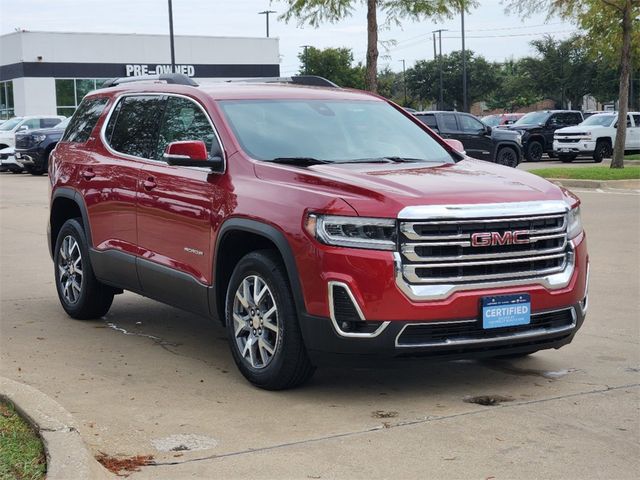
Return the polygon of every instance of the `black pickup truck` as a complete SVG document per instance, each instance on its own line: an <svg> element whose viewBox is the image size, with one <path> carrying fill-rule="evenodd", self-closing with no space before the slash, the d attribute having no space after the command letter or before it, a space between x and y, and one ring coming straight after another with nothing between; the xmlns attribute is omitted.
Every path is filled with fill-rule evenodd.
<svg viewBox="0 0 640 480"><path fill-rule="evenodd" d="M580 124L583 120L583 116L580 111L560 110L549 110L545 111L537 111L528 113L513 124L501 127L503 129L517 131L522 135L522 145L526 161L536 162L541 160L544 152L553 157L553 142L554 134L557 129Z"/></svg>
<svg viewBox="0 0 640 480"><path fill-rule="evenodd" d="M33 175L41 175L47 172L49 156L62 136L70 119L65 119L57 125L51 128L39 129L16 133L15 157L17 162L26 170Z"/></svg>
<svg viewBox="0 0 640 480"><path fill-rule="evenodd" d="M463 145L468 156L478 159L489 161L503 165L515 167L519 164L522 158L521 133L503 129L493 128L484 124L471 114L458 112L426 111L414 113L417 118L437 133L443 138L459 140Z"/></svg>

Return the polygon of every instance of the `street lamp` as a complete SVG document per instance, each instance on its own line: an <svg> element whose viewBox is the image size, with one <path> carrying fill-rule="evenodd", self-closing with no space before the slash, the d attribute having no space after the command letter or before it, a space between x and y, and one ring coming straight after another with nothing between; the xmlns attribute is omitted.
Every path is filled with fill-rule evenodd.
<svg viewBox="0 0 640 480"><path fill-rule="evenodd" d="M406 108L407 104L407 93L406 74L406 64L405 59L403 59L398 61L402 62L403 68L403 80L404 100L404 105Z"/></svg>
<svg viewBox="0 0 640 480"><path fill-rule="evenodd" d="M173 23L172 0L168 0L169 27L170 33L170 43L171 65L171 72L176 74L175 59L174 34Z"/></svg>
<svg viewBox="0 0 640 480"><path fill-rule="evenodd" d="M443 109L444 102L443 101L443 76L442 53L442 37L441 35L443 31L449 31L445 29L439 29L434 31L433 30L434 38L434 56L435 54L435 33L438 33L439 47L439 91L439 101L438 110Z"/></svg>
<svg viewBox="0 0 640 480"><path fill-rule="evenodd" d="M276 13L276 11L270 10L264 10L266 11L258 12L258 14L267 16L266 17L266 36L268 39L270 35L269 30L269 18L270 14L275 13Z"/></svg>

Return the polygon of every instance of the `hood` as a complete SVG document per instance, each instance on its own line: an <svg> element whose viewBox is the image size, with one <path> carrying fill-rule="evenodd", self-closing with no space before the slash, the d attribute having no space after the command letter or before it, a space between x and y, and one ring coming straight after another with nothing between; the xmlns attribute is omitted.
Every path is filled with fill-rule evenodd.
<svg viewBox="0 0 640 480"><path fill-rule="evenodd" d="M538 124L523 124L515 125L517 124L513 124L509 125L505 125L500 127L501 129L512 130L521 130L523 131L535 129L542 128L542 126Z"/></svg>
<svg viewBox="0 0 640 480"><path fill-rule="evenodd" d="M572 133L577 133L586 132L603 128L610 128L599 125L584 125L586 126L577 125L575 126L565 127L556 130L554 134Z"/></svg>
<svg viewBox="0 0 640 480"><path fill-rule="evenodd" d="M565 196L560 188L538 176L519 170L473 159L466 159L455 164L359 164L321 165L305 168L272 164L260 162L256 164L256 175L265 180L271 180L298 188L303 184L307 190L334 197L340 197L348 203L362 216L385 217L396 217L401 209L408 206L427 205L495 203L550 200L562 200Z"/></svg>
<svg viewBox="0 0 640 480"><path fill-rule="evenodd" d="M492 128L491 133L491 138L498 140L508 140L517 141L517 138L520 134L520 132L516 130L497 128Z"/></svg>
<svg viewBox="0 0 640 480"><path fill-rule="evenodd" d="M59 129L61 128L52 127L50 128L46 128L29 130L16 133L16 137L19 136L44 135L43 134L48 136L57 134L61 136L64 132L65 128Z"/></svg>

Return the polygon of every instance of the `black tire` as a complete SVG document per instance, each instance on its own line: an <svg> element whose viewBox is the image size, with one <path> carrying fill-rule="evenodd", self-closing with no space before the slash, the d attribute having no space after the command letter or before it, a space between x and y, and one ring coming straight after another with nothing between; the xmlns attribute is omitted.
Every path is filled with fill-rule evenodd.
<svg viewBox="0 0 640 480"><path fill-rule="evenodd" d="M511 147L506 146L501 148L497 153L496 158L496 162L498 164L515 168L519 162L518 153L515 149Z"/></svg>
<svg viewBox="0 0 640 480"><path fill-rule="evenodd" d="M23 173L23 169L19 169L15 168L14 169L10 169L10 172L13 174L19 174Z"/></svg>
<svg viewBox="0 0 640 480"><path fill-rule="evenodd" d="M104 316L108 311L112 303L115 292L113 288L103 284L96 279L92 269L87 242L83 227L79 219L70 219L64 223L57 236L54 252L54 278L59 299L63 308L70 317L81 320L94 319ZM67 251L63 256L63 249L71 245L73 240L78 247L72 249L72 255ZM79 287L79 293L73 287L73 279ZM81 260L77 263L77 251ZM78 276L77 269L81 270ZM66 270L66 275L61 271ZM74 264L73 269L70 264Z"/></svg>
<svg viewBox="0 0 640 480"><path fill-rule="evenodd" d="M596 145L593 155L594 163L600 163L606 158L610 157L612 154L612 148L609 142L605 140L599 140Z"/></svg>
<svg viewBox="0 0 640 480"><path fill-rule="evenodd" d="M295 305L286 272L278 255L270 250L262 250L247 254L237 264L229 282L225 303L225 313L228 338L232 354L237 367L249 382L258 387L269 390L280 390L296 387L309 379L315 370L308 357L299 326ZM259 294L257 305L249 287L250 298L246 293L238 297L246 281L249 286L257 284L268 287L262 298ZM265 344L273 349L270 358L268 350L261 350ZM244 344L244 350L251 357L246 359L241 349ZM234 308L238 313L239 321L234 320ZM268 316L266 310L270 310L276 308L275 312ZM257 352L253 354L253 348L256 344ZM239 315L246 311L247 316Z"/></svg>
<svg viewBox="0 0 640 480"><path fill-rule="evenodd" d="M560 161L564 163L571 163L577 156L578 155L572 154L560 154L559 157Z"/></svg>
<svg viewBox="0 0 640 480"><path fill-rule="evenodd" d="M535 162L539 162L542 158L544 151L543 145L538 141L530 141L527 146L525 150L525 156L528 161Z"/></svg>

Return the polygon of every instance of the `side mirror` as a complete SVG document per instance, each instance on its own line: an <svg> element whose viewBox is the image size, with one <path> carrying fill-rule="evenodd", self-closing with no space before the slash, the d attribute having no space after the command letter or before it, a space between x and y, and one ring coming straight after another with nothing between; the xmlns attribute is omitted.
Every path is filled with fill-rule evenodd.
<svg viewBox="0 0 640 480"><path fill-rule="evenodd" d="M16 132L20 132L29 130L29 127L26 125L22 125L16 129Z"/></svg>
<svg viewBox="0 0 640 480"><path fill-rule="evenodd" d="M164 160L170 165L175 166L200 167L210 168L217 171L221 171L224 164L222 156L208 157L207 150L205 142L199 141L184 141L172 142L167 146L163 155Z"/></svg>
<svg viewBox="0 0 640 480"><path fill-rule="evenodd" d="M491 135L492 129L492 127L487 125L485 125L484 133L487 135Z"/></svg>
<svg viewBox="0 0 640 480"><path fill-rule="evenodd" d="M444 139L445 143L454 150L462 154L466 154L465 150L464 149L464 145L459 140L453 139Z"/></svg>

